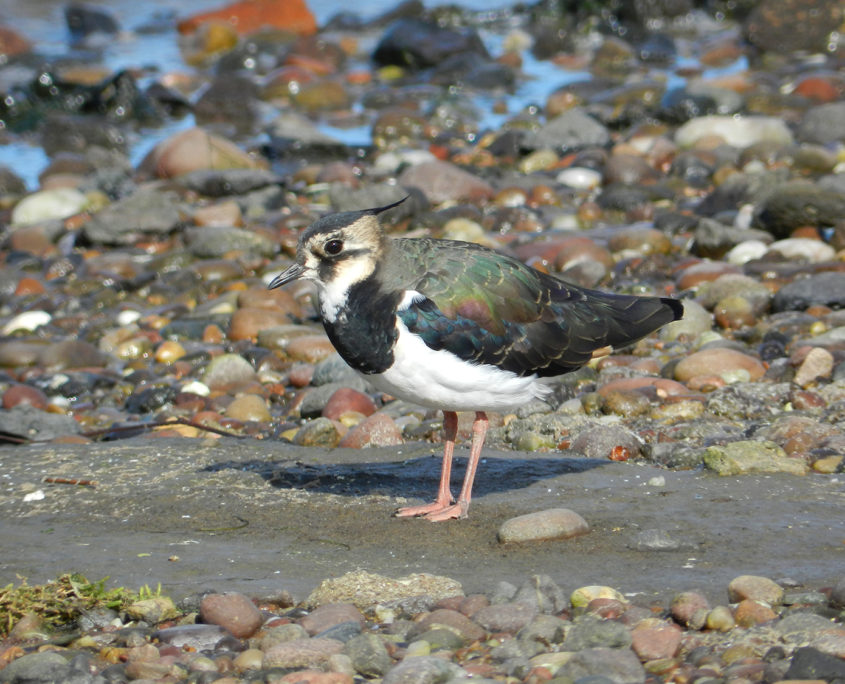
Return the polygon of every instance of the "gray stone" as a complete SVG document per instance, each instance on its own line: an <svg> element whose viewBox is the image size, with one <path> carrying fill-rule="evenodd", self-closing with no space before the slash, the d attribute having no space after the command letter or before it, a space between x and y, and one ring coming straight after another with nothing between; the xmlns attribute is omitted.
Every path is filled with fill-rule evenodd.
<svg viewBox="0 0 845 684"><path fill-rule="evenodd" d="M583 677L605 677L615 684L642 684L646 678L646 673L638 658L631 649L588 648L574 654L572 658L560 668L556 674L557 677L567 677L577 681Z"/></svg>
<svg viewBox="0 0 845 684"><path fill-rule="evenodd" d="M845 308L845 273L835 272L824 272L804 278L799 278L781 287L775 295L772 302L772 307L775 312L804 310L813 305L827 306L834 309L840 309Z"/></svg>
<svg viewBox="0 0 845 684"><path fill-rule="evenodd" d="M276 174L270 171L261 169L233 169L211 170L202 169L179 176L177 182L182 186L207 197L217 198L233 195L243 195L256 190L281 183L282 179Z"/></svg>
<svg viewBox="0 0 845 684"><path fill-rule="evenodd" d="M202 258L219 258L232 251L241 251L267 257L273 256L277 250L276 245L266 237L253 231L227 226L204 226L189 229L185 231L186 240L190 251L193 255Z"/></svg>
<svg viewBox="0 0 845 684"><path fill-rule="evenodd" d="M82 228L83 235L89 241L96 244L115 245L129 245L146 236L159 236L167 234L175 230L183 224L184 220L181 203L176 193L151 190L140 190L132 195L107 206L94 215Z"/></svg>
<svg viewBox="0 0 845 684"><path fill-rule="evenodd" d="M603 146L609 143L610 137L608 129L596 119L589 115L580 108L573 108L554 118L535 132L529 132L522 141L523 146L531 150L547 148L552 148L558 151L567 151L592 146Z"/></svg>
<svg viewBox="0 0 845 684"><path fill-rule="evenodd" d="M621 649L628 648L631 644L631 636L629 630L621 623L586 615L577 619L573 627L568 630L562 649L569 651L580 651L585 649L600 648Z"/></svg>
<svg viewBox="0 0 845 684"><path fill-rule="evenodd" d="M354 669L362 676L371 678L384 676L392 665L392 660L381 638L377 634L366 633L353 637L347 641L343 652L350 657Z"/></svg>
<svg viewBox="0 0 845 684"><path fill-rule="evenodd" d="M561 587L557 585L549 575L532 575L519 589L513 598L514 602L535 605L540 613L558 613L569 607L569 599ZM537 621L536 617L532 624Z"/></svg>
<svg viewBox="0 0 845 684"><path fill-rule="evenodd" d="M39 653L33 653L22 656L13 661L0 671L0 684L16 684L20 683L33 684L46 684L52 682L66 682L70 677L70 667L66 659L58 653L53 651L47 651Z"/></svg>
<svg viewBox="0 0 845 684"><path fill-rule="evenodd" d="M49 413L28 405L20 405L11 409L0 411L0 431L32 441L49 441L57 437L80 433L79 424L70 416L59 414Z"/></svg>
<svg viewBox="0 0 845 684"><path fill-rule="evenodd" d="M383 684L442 684L452 678L459 676L462 672L461 668L436 656L418 656L420 657L409 658L404 660L389 670L384 676Z"/></svg>

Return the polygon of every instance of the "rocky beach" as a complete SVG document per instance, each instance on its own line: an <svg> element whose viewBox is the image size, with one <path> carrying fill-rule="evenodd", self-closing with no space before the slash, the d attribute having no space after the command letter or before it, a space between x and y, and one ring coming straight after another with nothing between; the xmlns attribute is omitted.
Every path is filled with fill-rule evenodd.
<svg viewBox="0 0 845 684"><path fill-rule="evenodd" d="M0 4L0 547L0 683L137 681L436 684L468 679L534 683L845 681L845 485L845 67L842 3L819 0L648 0L636 3L551 1L493 8L404 4L354 9L254 0L227 6L158 2L145 11L122 4ZM291 263L301 230L328 213L384 205L407 197L387 218L390 234L476 241L576 284L618 293L669 296L683 300L686 316L638 343L552 381L550 399L492 419L469 519L438 524L391 518L396 507L430 497L438 476L442 415L377 392L339 360L318 320L308 283L268 291L267 284ZM60 593L64 613L22 604L32 586ZM141 591L120 598L68 572ZM472 416L460 416L459 435L468 439Z"/></svg>

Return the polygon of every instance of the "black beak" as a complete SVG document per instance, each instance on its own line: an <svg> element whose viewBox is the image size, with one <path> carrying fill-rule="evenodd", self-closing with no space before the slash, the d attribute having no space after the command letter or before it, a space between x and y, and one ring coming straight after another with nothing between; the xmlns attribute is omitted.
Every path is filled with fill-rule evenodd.
<svg viewBox="0 0 845 684"><path fill-rule="evenodd" d="M305 271L305 267L297 263L295 263L272 280L268 286L268 289L274 289L286 284L302 276Z"/></svg>

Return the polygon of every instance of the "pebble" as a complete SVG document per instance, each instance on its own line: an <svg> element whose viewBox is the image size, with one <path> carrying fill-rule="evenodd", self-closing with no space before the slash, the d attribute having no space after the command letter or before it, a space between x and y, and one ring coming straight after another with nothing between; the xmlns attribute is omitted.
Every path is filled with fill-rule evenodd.
<svg viewBox="0 0 845 684"><path fill-rule="evenodd" d="M299 620L299 625L310 635L318 634L342 624L352 622L364 625L365 618L356 606L350 603L329 603L318 606L307 615Z"/></svg>
<svg viewBox="0 0 845 684"><path fill-rule="evenodd" d="M514 543L560 539L565 539L584 534L589 533L589 525L579 514L568 509L559 508L531 513L509 519L502 523L498 531L497 536L500 543Z"/></svg>
<svg viewBox="0 0 845 684"><path fill-rule="evenodd" d="M687 591L676 594L671 601L670 610L672 617L680 624L688 627L692 629L699 629L704 626L705 622L710 611L710 606L707 598L698 592Z"/></svg>
<svg viewBox="0 0 845 684"><path fill-rule="evenodd" d="M705 466L720 475L735 475L749 473L765 473L782 472L803 475L807 473L808 469L807 463L800 459L790 458L782 448L773 442L741 440L722 446L712 446L705 449L704 462Z"/></svg>
<svg viewBox="0 0 845 684"><path fill-rule="evenodd" d="M728 585L728 598L733 604L748 599L756 601L762 601L772 606L780 605L784 597L784 590L775 582L765 577L746 575L742 575L732 580Z"/></svg>
<svg viewBox="0 0 845 684"><path fill-rule="evenodd" d="M765 373L765 368L759 360L748 354L729 348L712 348L695 352L685 357L675 366L674 375L675 379L681 382L688 383L694 378L702 376L717 375L723 376L740 371L746 373L749 380L759 380Z"/></svg>
<svg viewBox="0 0 845 684"><path fill-rule="evenodd" d="M377 413L366 418L348 432L341 440L339 446L351 448L358 448L388 446L395 446L404 444L402 433L395 421L389 416L383 413Z"/></svg>
<svg viewBox="0 0 845 684"><path fill-rule="evenodd" d="M342 642L331 639L308 638L310 639L296 639L273 646L264 652L262 668L274 668L274 667L295 669L318 668L327 662L330 656L342 652L344 646Z"/></svg>
<svg viewBox="0 0 845 684"><path fill-rule="evenodd" d="M647 618L636 625L631 631L631 647L642 662L674 657L680 649L682 634L682 630L676 625L664 622L655 618Z"/></svg>
<svg viewBox="0 0 845 684"><path fill-rule="evenodd" d="M238 354L224 354L213 359L206 368L202 376L202 382L211 389L224 389L238 386L251 382L255 379L255 372L251 364Z"/></svg>
<svg viewBox="0 0 845 684"><path fill-rule="evenodd" d="M245 394L236 397L227 407L225 411L225 415L240 421L246 421L265 422L271 420L272 417L265 400L260 396L253 394Z"/></svg>

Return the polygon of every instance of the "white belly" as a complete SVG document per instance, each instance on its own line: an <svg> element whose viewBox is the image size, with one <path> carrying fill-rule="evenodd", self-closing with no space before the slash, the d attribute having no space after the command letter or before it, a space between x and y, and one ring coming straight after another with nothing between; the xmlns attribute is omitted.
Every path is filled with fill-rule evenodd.
<svg viewBox="0 0 845 684"><path fill-rule="evenodd" d="M362 376L379 390L405 400L431 408L453 411L488 411L501 412L513 410L536 398L543 398L551 390L534 376L522 377L489 365L469 365L450 352L432 350L418 337L411 334L402 322L397 322L399 334L394 350L394 365L384 373Z"/></svg>

